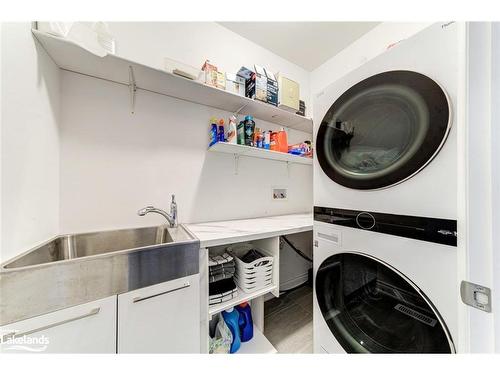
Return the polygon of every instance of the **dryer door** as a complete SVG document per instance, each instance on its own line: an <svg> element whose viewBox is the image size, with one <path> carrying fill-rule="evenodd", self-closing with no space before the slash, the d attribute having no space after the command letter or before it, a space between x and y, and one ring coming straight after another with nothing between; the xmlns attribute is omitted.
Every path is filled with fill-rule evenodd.
<svg viewBox="0 0 500 375"><path fill-rule="evenodd" d="M406 277L374 258L355 253L341 253L327 258L319 267L316 278L316 294L321 313L332 333L347 353L455 353L454 346L448 331L436 309L424 294Z"/></svg>
<svg viewBox="0 0 500 375"><path fill-rule="evenodd" d="M450 125L450 109L446 94L436 82L424 75L410 71L389 71L368 78L356 84L340 96L332 105L321 122L316 139L317 158L322 169L332 180L344 186L355 189L377 189L397 184L414 175L428 164L440 150L448 134Z"/></svg>

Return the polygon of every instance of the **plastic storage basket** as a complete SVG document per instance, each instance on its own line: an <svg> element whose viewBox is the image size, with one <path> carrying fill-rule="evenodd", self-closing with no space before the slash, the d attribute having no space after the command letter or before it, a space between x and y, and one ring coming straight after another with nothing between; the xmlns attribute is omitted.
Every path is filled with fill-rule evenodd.
<svg viewBox="0 0 500 375"><path fill-rule="evenodd" d="M235 284L247 294L272 284L273 268L274 257L270 255L265 251L248 244L241 244L228 247L227 250L234 258L236 266L236 271L234 276ZM245 262L240 258L244 255L251 249L255 249L265 256L248 263Z"/></svg>

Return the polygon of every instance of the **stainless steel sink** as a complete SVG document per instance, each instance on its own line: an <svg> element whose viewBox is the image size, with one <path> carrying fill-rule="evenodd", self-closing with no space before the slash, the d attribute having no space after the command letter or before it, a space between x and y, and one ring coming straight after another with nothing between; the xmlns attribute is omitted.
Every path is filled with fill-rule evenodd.
<svg viewBox="0 0 500 375"><path fill-rule="evenodd" d="M30 266L72 259L109 253L124 250L142 248L150 246L175 242L173 235L179 241L190 239L186 236L178 236L186 232L178 228L170 228L166 226L139 228L99 232L65 235L59 236L8 262L3 267L7 269Z"/></svg>
<svg viewBox="0 0 500 375"><path fill-rule="evenodd" d="M164 226L128 229L58 236L5 263L0 266L0 325L6 324L49 312L170 280L199 273L199 242L184 226L180 225L174 228Z"/></svg>

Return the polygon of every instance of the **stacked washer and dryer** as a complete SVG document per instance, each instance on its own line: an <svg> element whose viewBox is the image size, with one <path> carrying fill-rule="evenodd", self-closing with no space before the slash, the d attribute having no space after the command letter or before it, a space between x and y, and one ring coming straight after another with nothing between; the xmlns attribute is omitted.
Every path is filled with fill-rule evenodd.
<svg viewBox="0 0 500 375"><path fill-rule="evenodd" d="M458 87L459 35L456 24L436 24L403 41L331 85L314 103L314 126L316 153L314 169L314 350L318 353L455 353L457 344L459 289L457 279L457 128L456 108Z"/></svg>

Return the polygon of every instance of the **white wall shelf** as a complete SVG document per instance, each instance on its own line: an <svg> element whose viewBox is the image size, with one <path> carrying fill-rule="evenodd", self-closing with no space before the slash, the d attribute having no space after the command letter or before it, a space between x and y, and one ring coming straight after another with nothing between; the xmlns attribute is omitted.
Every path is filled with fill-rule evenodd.
<svg viewBox="0 0 500 375"><path fill-rule="evenodd" d="M269 285L269 286L262 288L250 293L246 293L238 287L238 293L237 297L236 297L231 300L220 303L215 305L209 306L209 317L214 315L225 310L238 305L243 302L251 300L264 295L275 290L277 286L273 285Z"/></svg>
<svg viewBox="0 0 500 375"><path fill-rule="evenodd" d="M250 157L274 160L286 162L299 164L312 165L312 158L303 157L286 153L242 145L222 142L218 142L209 147L209 151L231 154L238 156L246 156Z"/></svg>
<svg viewBox="0 0 500 375"><path fill-rule="evenodd" d="M253 330L253 337L250 341L241 343L240 349L235 354L276 354L277 350L274 347L259 329L254 325Z"/></svg>
<svg viewBox="0 0 500 375"><path fill-rule="evenodd" d="M256 118L282 126L312 134L312 119L301 116L278 108L274 106L235 94L175 75L163 70L141 64L113 55L97 56L71 41L35 30L32 30L33 34L51 57L59 68L128 86L131 88L132 99L136 90L144 90L195 103L212 107L226 111L235 112L244 107L241 111L252 115ZM133 107L133 100L130 101Z"/></svg>

